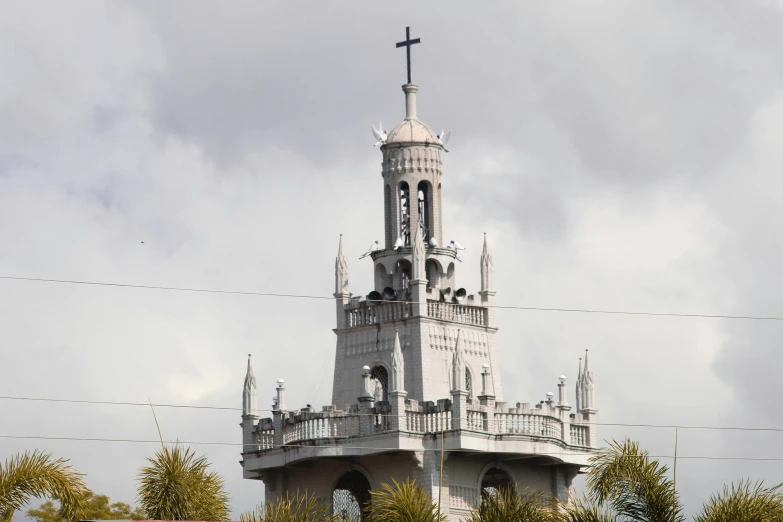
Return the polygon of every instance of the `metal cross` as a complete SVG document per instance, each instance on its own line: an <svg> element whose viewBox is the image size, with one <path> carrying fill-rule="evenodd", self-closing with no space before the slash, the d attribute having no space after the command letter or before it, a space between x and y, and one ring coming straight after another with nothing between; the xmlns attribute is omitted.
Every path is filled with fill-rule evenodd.
<svg viewBox="0 0 783 522"><path fill-rule="evenodd" d="M421 43L420 38L412 39L410 38L410 34L409 27L406 27L406 40L402 42L396 43L396 48L406 47L407 57L407 83L411 85L411 46L415 44Z"/></svg>

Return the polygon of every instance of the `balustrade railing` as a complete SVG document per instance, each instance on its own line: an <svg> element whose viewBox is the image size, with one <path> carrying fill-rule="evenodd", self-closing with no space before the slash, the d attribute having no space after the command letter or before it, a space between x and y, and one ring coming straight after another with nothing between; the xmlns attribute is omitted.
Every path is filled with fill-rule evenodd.
<svg viewBox="0 0 783 522"><path fill-rule="evenodd" d="M358 307L346 309L348 327L356 327L404 320L412 317L412 302L374 302L370 304L365 302ZM479 326L486 326L486 309L482 307L458 304L435 302L427 302L427 316L438 319Z"/></svg>
<svg viewBox="0 0 783 522"><path fill-rule="evenodd" d="M590 445L589 436L589 426L570 424L570 441L571 445L578 446L583 446L587 447Z"/></svg>
<svg viewBox="0 0 783 522"><path fill-rule="evenodd" d="M403 320L411 317L411 303L407 302L377 302L373 304L367 304L346 310L349 327L363 326L395 321Z"/></svg>
<svg viewBox="0 0 783 522"><path fill-rule="evenodd" d="M405 429L410 432L417 433L434 433L444 431L452 430L452 411L426 413L410 411L406 411L406 420Z"/></svg>
<svg viewBox="0 0 783 522"><path fill-rule="evenodd" d="M486 309L482 307L436 302L427 302L427 314L429 317L473 325L482 326L486 325Z"/></svg>
<svg viewBox="0 0 783 522"><path fill-rule="evenodd" d="M527 413L502 413L477 410L467 410L462 429L499 435L516 434L552 438L563 440L573 446L590 447L590 427L586 425L564 423L556 417ZM282 441L284 445L310 440L355 437L393 431L393 413L385 410L368 414L373 418L364 427L360 420L361 414L313 414L285 419L282 425ZM451 410L430 412L410 411L406 410L400 420L399 430L411 433L437 433L454 429L453 413ZM273 449L275 445L275 429L257 430L254 442L261 451Z"/></svg>
<svg viewBox="0 0 783 522"><path fill-rule="evenodd" d="M495 413L496 432L503 434L524 434L548 437L562 438L562 424L557 418L541 415L514 413Z"/></svg>
<svg viewBox="0 0 783 522"><path fill-rule="evenodd" d="M468 411L466 416L467 426L467 430L480 431L485 431L485 427L486 413L479 411Z"/></svg>
<svg viewBox="0 0 783 522"><path fill-rule="evenodd" d="M346 415L342 416L319 417L307 419L301 419L291 424L284 424L283 429L283 444L288 444L299 441L329 438L343 438L360 435L359 423L359 419L358 415Z"/></svg>
<svg viewBox="0 0 783 522"><path fill-rule="evenodd" d="M274 446L274 429L270 430L263 430L258 432L258 439L259 449L263 450L272 449Z"/></svg>

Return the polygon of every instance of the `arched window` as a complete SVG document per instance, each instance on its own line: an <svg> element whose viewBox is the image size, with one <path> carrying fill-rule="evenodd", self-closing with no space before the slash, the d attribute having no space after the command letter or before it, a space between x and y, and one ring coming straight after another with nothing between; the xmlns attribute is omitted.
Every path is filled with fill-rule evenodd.
<svg viewBox="0 0 783 522"><path fill-rule="evenodd" d="M402 238L404 246L410 246L411 242L410 233L410 202L409 185L405 181L400 184L399 196L400 200L400 237Z"/></svg>
<svg viewBox="0 0 783 522"><path fill-rule="evenodd" d="M510 477L506 472L499 468L493 467L486 472L482 480L481 489L482 498L489 495L493 495L497 494L498 490L503 488L514 489L514 484Z"/></svg>
<svg viewBox="0 0 783 522"><path fill-rule="evenodd" d="M428 244L431 230L430 221L430 202L428 186L426 182L423 181L418 184L417 196L418 204L418 220L420 229L426 246Z"/></svg>
<svg viewBox="0 0 783 522"><path fill-rule="evenodd" d="M383 401L388 401L388 373L385 367L381 366L376 366L371 370L370 377L371 392L376 402Z"/></svg>
<svg viewBox="0 0 783 522"><path fill-rule="evenodd" d="M340 477L333 490L332 513L338 518L345 521L359 522L366 518L366 510L371 499L370 494L370 484L366 477L359 471L354 470L346 473Z"/></svg>

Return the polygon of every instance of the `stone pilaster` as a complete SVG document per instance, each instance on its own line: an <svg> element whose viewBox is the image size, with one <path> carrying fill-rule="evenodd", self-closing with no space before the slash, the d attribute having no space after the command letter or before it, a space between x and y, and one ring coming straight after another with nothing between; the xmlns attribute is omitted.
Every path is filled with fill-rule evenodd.
<svg viewBox="0 0 783 522"><path fill-rule="evenodd" d="M451 390L452 410L452 426L454 430L462 430L467 428L467 404L468 392L464 390Z"/></svg>
<svg viewBox="0 0 783 522"><path fill-rule="evenodd" d="M256 415L246 414L242 416L242 422L240 423L243 433L243 453L245 453L259 450L260 446L258 442L258 438L256 429L259 417Z"/></svg>
<svg viewBox="0 0 783 522"><path fill-rule="evenodd" d="M389 399L391 407L391 429L394 431L407 431L406 412L406 402L407 392L403 391L393 391L389 393Z"/></svg>

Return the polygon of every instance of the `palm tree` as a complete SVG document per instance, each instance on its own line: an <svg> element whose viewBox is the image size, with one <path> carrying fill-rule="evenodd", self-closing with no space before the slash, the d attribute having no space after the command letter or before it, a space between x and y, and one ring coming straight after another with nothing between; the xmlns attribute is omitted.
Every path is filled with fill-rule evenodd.
<svg viewBox="0 0 783 522"><path fill-rule="evenodd" d="M77 472L63 459L54 460L50 454L37 450L16 455L0 466L0 521L5 522L10 521L16 511L26 505L32 497L48 497L60 501L60 513L62 517L71 520L81 518L83 511L83 500L89 492L83 480L83 475Z"/></svg>
<svg viewBox="0 0 783 522"><path fill-rule="evenodd" d="M694 518L694 522L783 522L783 496L782 485L765 488L761 482L753 484L749 481L740 481L736 486L732 484L731 488L725 486L722 493L713 495L709 501L705 503L701 512Z"/></svg>
<svg viewBox="0 0 783 522"><path fill-rule="evenodd" d="M637 442L626 439L622 444L612 440L608 448L601 450L590 459L591 467L587 479L588 496L596 506L608 507L622 519L634 521L683 522L682 508L673 483L667 476L668 467L650 458L648 452L641 450Z"/></svg>
<svg viewBox="0 0 783 522"><path fill-rule="evenodd" d="M555 501L548 498L540 492L517 494L513 487L499 487L496 492L485 493L478 508L472 512L466 522L505 522L509 521L532 522L558 522L560 515Z"/></svg>
<svg viewBox="0 0 783 522"><path fill-rule="evenodd" d="M438 513L437 506L424 490L409 478L402 482L398 482L392 478L393 486L383 483L380 491L371 491L372 502L367 508L369 520L373 522L446 522L446 516Z"/></svg>
<svg viewBox="0 0 783 522"><path fill-rule="evenodd" d="M620 443L612 440L608 448L600 451L590 460L591 466L587 479L588 499L578 501L565 509L561 519L565 522L683 522L682 508L673 481L667 477L668 467L650 458L648 452L641 450L637 442L627 439ZM740 481L738 485L724 488L722 494L713 495L700 512L694 518L694 522L783 522L783 484L766 489L761 482L754 484L748 481Z"/></svg>
<svg viewBox="0 0 783 522"><path fill-rule="evenodd" d="M340 522L339 518L329 515L330 506L321 502L313 495L303 494L297 493L277 498L259 507L256 511L244 513L240 516L240 522Z"/></svg>
<svg viewBox="0 0 783 522"><path fill-rule="evenodd" d="M197 457L191 449L175 445L172 449L166 446L153 457L147 459L150 465L140 469L138 495L140 506L147 518L157 520L191 520L220 521L227 520L229 515L228 502L229 498L224 489L224 480L215 472L209 470L210 465L204 456Z"/></svg>

